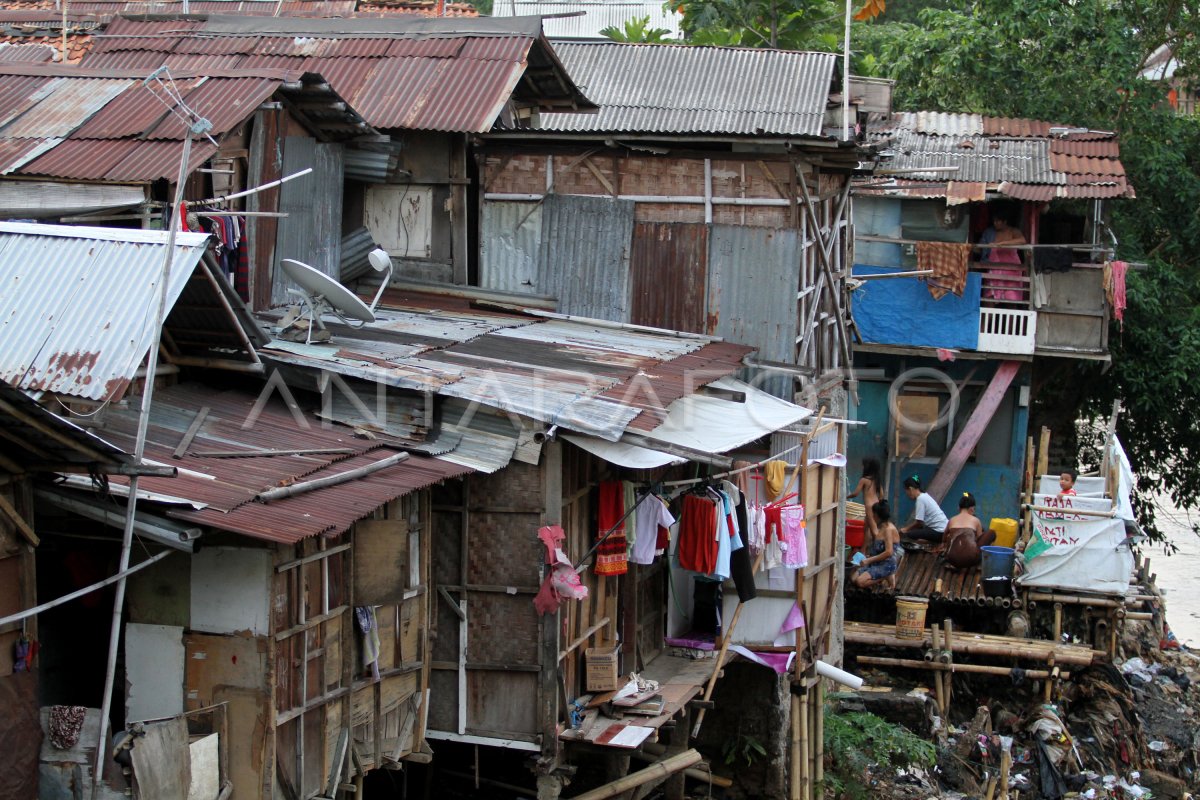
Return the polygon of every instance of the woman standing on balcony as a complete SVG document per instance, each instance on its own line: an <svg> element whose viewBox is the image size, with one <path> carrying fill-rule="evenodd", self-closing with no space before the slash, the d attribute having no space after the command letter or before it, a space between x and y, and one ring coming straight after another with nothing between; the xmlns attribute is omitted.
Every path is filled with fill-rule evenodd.
<svg viewBox="0 0 1200 800"><path fill-rule="evenodd" d="M987 268L984 281L985 289L983 295L985 299L1022 302L1028 298L1022 281L1006 280L1005 276L1020 278L1024 276L1020 251L1006 247L998 247L981 250L980 259L981 265L1011 265L1017 268ZM1025 245L1027 241L1020 229L1013 226L1008 211L1004 209L992 210L991 226L984 231L979 244L1012 245Z"/></svg>

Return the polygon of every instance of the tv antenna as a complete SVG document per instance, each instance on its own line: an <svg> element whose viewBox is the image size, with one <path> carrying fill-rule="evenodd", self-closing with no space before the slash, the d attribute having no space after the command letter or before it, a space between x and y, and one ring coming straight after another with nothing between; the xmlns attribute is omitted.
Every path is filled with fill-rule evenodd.
<svg viewBox="0 0 1200 800"><path fill-rule="evenodd" d="M281 338L308 343L329 341L331 335L323 321L324 314L332 314L349 327L360 327L375 320L375 310L390 280L392 269L391 257L381 248L376 248L368 254L368 262L376 272L385 273L374 298L369 306L339 282L309 265L294 259L281 259L281 267L285 274L302 288L288 288L288 293L299 298L299 303L291 308L282 321Z"/></svg>

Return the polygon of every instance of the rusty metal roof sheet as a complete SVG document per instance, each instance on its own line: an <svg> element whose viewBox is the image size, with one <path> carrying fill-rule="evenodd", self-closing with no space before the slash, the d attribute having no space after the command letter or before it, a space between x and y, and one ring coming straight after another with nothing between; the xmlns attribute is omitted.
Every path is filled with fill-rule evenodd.
<svg viewBox="0 0 1200 800"><path fill-rule="evenodd" d="M489 131L506 102L515 95L531 102L589 108L591 103L576 88L541 34L539 19L437 18L390 16L379 18L328 19L273 17L269 19L213 15L203 20L115 20L82 64L113 67L158 65L165 62L197 69L243 67L262 64L267 57L310 59L303 68L320 74L374 127L473 132ZM530 63L541 71L536 75L525 74Z"/></svg>
<svg viewBox="0 0 1200 800"><path fill-rule="evenodd" d="M4 456L6 460L24 467L54 463L92 464L101 463L132 463L132 458L119 448L38 404L22 392L0 381L0 434L5 440ZM45 435L39 429L51 429L53 435Z"/></svg>
<svg viewBox="0 0 1200 800"><path fill-rule="evenodd" d="M176 176L186 129L179 117L171 113L164 91L145 85L146 72L86 69L56 65L0 64L0 174L55 177L74 180L142 183ZM210 121L212 137L223 138L251 116L263 100L305 89L295 89L297 80L310 88L319 77L297 71L224 71L211 64L195 72L174 72L175 85L189 107ZM332 138L343 138L362 119L348 109L328 121ZM194 141L190 167L194 169L212 156L217 147L206 138ZM170 55L166 57L207 60L229 58L221 55ZM314 118L314 125L325 126L325 117ZM105 52L100 59L122 54Z"/></svg>
<svg viewBox="0 0 1200 800"><path fill-rule="evenodd" d="M601 110L596 114L549 113L541 115L540 129L569 132L684 133L820 137L837 59L836 54L719 47L559 41L554 47L572 78Z"/></svg>
<svg viewBox="0 0 1200 800"><path fill-rule="evenodd" d="M51 45L36 43L14 43L10 41L0 42L0 61L9 62L43 63L53 61L58 51Z"/></svg>
<svg viewBox="0 0 1200 800"><path fill-rule="evenodd" d="M1134 197L1133 189L1126 181L1115 133L1072 128L1041 121L934 112L902 112L871 131L868 136L884 150L883 168L903 171L905 177L885 184L874 181L856 191L860 194L932 197L948 197L962 202L978 197L978 184L1016 199L1046 201L1058 198ZM955 187L965 182L975 184L966 198Z"/></svg>
<svg viewBox="0 0 1200 800"><path fill-rule="evenodd" d="M321 400L290 397L300 405L292 406L270 388L258 393L188 384L156 391L147 434L146 459L177 465L181 470L176 478L141 478L138 490L182 499L187 503L167 510L168 516L271 541L292 543L314 535L342 532L381 505L414 490L471 472L469 467L411 453L406 461L365 477L267 504L254 500L265 489L344 472L382 460L400 451L393 443L356 436L352 428L321 420L313 411ZM102 415L100 431L115 443L131 442L136 431L136 411L114 407ZM185 432L205 406L209 410L182 459L174 459L172 454ZM252 455L263 450L335 450L339 452ZM245 457L225 457L206 454L240 452ZM115 477L113 483L127 483Z"/></svg>
<svg viewBox="0 0 1200 800"><path fill-rule="evenodd" d="M275 340L259 351L264 358L282 364L323 370L401 388L428 391L613 441L627 429L650 430L660 421L657 415L675 399L740 368L742 359L753 348L717 342L700 335L673 335L667 332L588 320L477 312L473 309L439 306L437 299L410 294L402 300L391 294L391 303L409 301L402 307L392 306L378 312L378 321L357 329L334 325L331 344L311 345ZM649 380L656 387L653 398L637 388Z"/></svg>
<svg viewBox="0 0 1200 800"><path fill-rule="evenodd" d="M0 339L6 343L0 351L0 379L25 391L50 391L99 401L121 397L150 346L154 326L147 320L158 300L168 233L159 231L126 230L0 222ZM206 234L182 233L177 237L167 297L169 308L179 296L200 259L207 240Z"/></svg>

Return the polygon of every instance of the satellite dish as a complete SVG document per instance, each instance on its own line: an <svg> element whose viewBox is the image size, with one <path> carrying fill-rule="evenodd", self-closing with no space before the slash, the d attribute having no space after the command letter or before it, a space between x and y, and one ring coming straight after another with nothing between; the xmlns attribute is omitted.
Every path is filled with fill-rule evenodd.
<svg viewBox="0 0 1200 800"><path fill-rule="evenodd" d="M286 275L300 286L302 290L288 289L289 294L299 296L306 307L302 313L285 320L285 328L293 327L302 317L307 317L305 340L310 345L314 338L314 328L319 330L315 338L319 341L327 341L330 336L321 317L326 313L333 313L348 324L352 319L364 324L375 320L374 311L359 298L331 277L306 264L293 259L281 259L281 267Z"/></svg>
<svg viewBox="0 0 1200 800"><path fill-rule="evenodd" d="M311 344L314 338L320 341L328 341L330 335L322 320L324 313L332 313L348 325L354 325L350 320L358 321L360 326L375 320L374 311L390 281L392 266L391 258L383 248L377 248L368 253L368 262L377 273L387 271L370 306L366 305L358 296L329 276L308 265L293 259L281 259L281 266L286 275L300 286L302 291L289 288L288 292L301 298L306 309L284 319L284 330L295 327L296 331L291 335L298 337L300 326L296 324L303 318L307 317L304 336L306 343Z"/></svg>

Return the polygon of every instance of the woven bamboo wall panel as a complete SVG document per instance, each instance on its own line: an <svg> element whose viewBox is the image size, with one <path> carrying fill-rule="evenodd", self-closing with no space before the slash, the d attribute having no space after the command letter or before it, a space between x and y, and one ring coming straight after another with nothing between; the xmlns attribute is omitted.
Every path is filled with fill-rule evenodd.
<svg viewBox="0 0 1200 800"><path fill-rule="evenodd" d="M470 515L469 544L467 584L493 584L523 587L535 587L539 585L539 567L544 558L545 550L537 536L541 516L534 514L476 512Z"/></svg>
<svg viewBox="0 0 1200 800"><path fill-rule="evenodd" d="M703 159L685 159L642 157L631 157L623 160L621 165L622 179L622 193L630 195L685 196L703 196L705 171Z"/></svg>
<svg viewBox="0 0 1200 800"><path fill-rule="evenodd" d="M430 709L428 723L429 729L444 731L456 731L458 724L458 675L456 671L442 670L433 670L430 675Z"/></svg>
<svg viewBox="0 0 1200 800"><path fill-rule="evenodd" d="M714 223L746 226L753 227L784 228L793 227L790 222L792 213L790 208L781 206L748 206L714 205L713 218Z"/></svg>
<svg viewBox="0 0 1200 800"><path fill-rule="evenodd" d="M530 672L512 672L473 670L468 673L468 691L470 699L467 710L467 730L473 734L530 740L538 732L536 716L537 702L537 674Z"/></svg>
<svg viewBox="0 0 1200 800"><path fill-rule="evenodd" d="M457 662L459 647L459 619L442 596L434 595L434 622L431 630L432 638L432 657L434 661Z"/></svg>
<svg viewBox="0 0 1200 800"><path fill-rule="evenodd" d="M461 539L462 517L461 512L451 511L433 511L431 528L433 532L432 545L432 574L435 585L458 585L461 581Z"/></svg>
<svg viewBox="0 0 1200 800"><path fill-rule="evenodd" d="M771 178L768 178L758 160L750 159L738 159L736 160L712 160L711 167L714 196L784 199L788 197L790 163L762 162ZM785 191L781 192L776 188L776 184Z"/></svg>
<svg viewBox="0 0 1200 800"><path fill-rule="evenodd" d="M490 475L474 474L469 479L469 496L471 509L516 508L538 512L543 508L542 498L543 494L540 467L513 461L505 469Z"/></svg>
<svg viewBox="0 0 1200 800"><path fill-rule="evenodd" d="M611 195L618 185L618 178L614 170L613 160L610 156L596 155L581 160L579 156L554 156L553 161L554 191L560 194Z"/></svg>
<svg viewBox="0 0 1200 800"><path fill-rule="evenodd" d="M705 210L703 204L663 203L636 203L635 208L635 222L662 222L703 223L705 219Z"/></svg>
<svg viewBox="0 0 1200 800"><path fill-rule="evenodd" d="M484 190L495 193L509 193L540 194L546 190L546 157L542 155L517 155L506 161L504 156L494 155L487 158L485 172L487 183Z"/></svg>
<svg viewBox="0 0 1200 800"><path fill-rule="evenodd" d="M468 663L482 663L515 665L536 665L538 661L538 619L530 595L510 595L491 592L472 592L468 598Z"/></svg>

